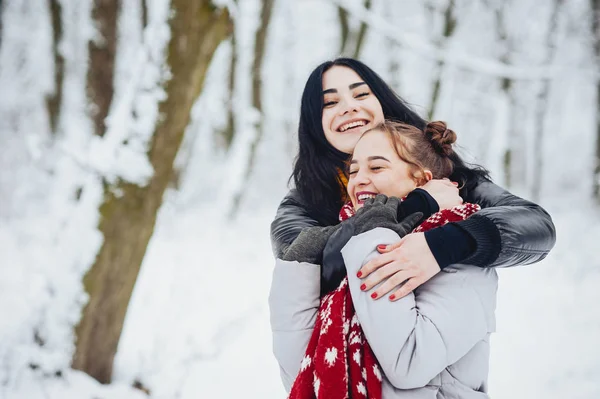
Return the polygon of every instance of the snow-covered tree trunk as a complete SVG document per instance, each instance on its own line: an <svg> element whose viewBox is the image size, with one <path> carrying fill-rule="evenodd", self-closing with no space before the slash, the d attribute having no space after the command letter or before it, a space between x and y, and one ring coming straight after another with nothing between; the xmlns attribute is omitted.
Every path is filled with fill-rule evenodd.
<svg viewBox="0 0 600 399"><path fill-rule="evenodd" d="M267 43L267 35L275 0L262 0L262 6L260 16L260 22L255 37L254 55L251 68L251 95L252 107L256 115L257 119L254 124L254 137L250 143L249 154L243 181L233 197L230 215L232 217L236 215L248 181L252 173L253 168L256 161L257 148L263 136L263 130L264 126L263 121L264 115L262 95L263 84L262 84L263 66Z"/></svg>
<svg viewBox="0 0 600 399"><path fill-rule="evenodd" d="M106 129L105 120L108 115L113 97L114 89L113 84L117 38L117 23L120 0L94 0L92 12L92 18L96 31L94 39L89 42L89 66L87 80L87 93L90 105L90 116L93 122L96 136L104 136Z"/></svg>
<svg viewBox="0 0 600 399"><path fill-rule="evenodd" d="M112 187L106 186L104 201L100 208L101 217L99 228L105 239L94 264L84 278L85 288L89 295L89 300L76 331L77 339L73 367L84 371L103 383L110 382L114 358L131 294L149 241L154 229L157 214L162 202L163 195L172 175L174 161L190 118L190 110L202 87L208 66L217 47L230 33L231 27L228 13L213 6L210 0L195 1L173 0L171 5L172 15L169 21L171 36L168 47L167 66L170 72L168 81L164 84L165 98L159 106L159 114L147 155L155 173L144 186L121 181Z"/></svg>

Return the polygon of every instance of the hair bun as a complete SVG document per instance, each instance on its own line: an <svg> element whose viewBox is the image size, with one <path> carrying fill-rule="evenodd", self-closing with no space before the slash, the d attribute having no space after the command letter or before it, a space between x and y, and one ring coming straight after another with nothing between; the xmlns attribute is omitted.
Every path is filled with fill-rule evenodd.
<svg viewBox="0 0 600 399"><path fill-rule="evenodd" d="M439 154L447 156L453 153L452 144L456 142L457 137L455 131L448 129L446 123L442 121L434 121L427 124L425 130L425 134L431 143L433 147Z"/></svg>

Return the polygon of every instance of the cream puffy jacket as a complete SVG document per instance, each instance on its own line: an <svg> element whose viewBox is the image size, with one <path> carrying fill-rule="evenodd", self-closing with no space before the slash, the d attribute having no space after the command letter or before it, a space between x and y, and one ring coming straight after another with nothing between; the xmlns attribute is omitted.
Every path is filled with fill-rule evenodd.
<svg viewBox="0 0 600 399"><path fill-rule="evenodd" d="M348 273L349 285L356 313L360 321L365 335L384 373L383 388L383 399L401 398L464 399L487 398L487 380L489 365L489 338L495 327L495 314L497 283L497 275L494 269L455 265L446 268L406 297L393 303L386 298L374 300L359 288L362 283L355 273L367 262L378 254L376 245L396 243L400 237L389 229L377 228L350 239L342 251ZM274 354L280 366L282 381L288 393L297 374L315 323L320 300L320 265L284 261L277 259L269 299Z"/></svg>

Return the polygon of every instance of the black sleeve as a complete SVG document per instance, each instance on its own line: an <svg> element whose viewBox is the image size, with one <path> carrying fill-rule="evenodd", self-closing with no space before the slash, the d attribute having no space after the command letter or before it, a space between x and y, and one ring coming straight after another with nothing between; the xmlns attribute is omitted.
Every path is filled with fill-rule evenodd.
<svg viewBox="0 0 600 399"><path fill-rule="evenodd" d="M550 216L543 208L536 204L516 196L487 180L482 179L469 194L465 201L479 204L483 209L465 220L453 224L467 232L475 242L475 251L459 263L483 267L508 267L535 263L545 258L554 245L556 240L555 227Z"/></svg>

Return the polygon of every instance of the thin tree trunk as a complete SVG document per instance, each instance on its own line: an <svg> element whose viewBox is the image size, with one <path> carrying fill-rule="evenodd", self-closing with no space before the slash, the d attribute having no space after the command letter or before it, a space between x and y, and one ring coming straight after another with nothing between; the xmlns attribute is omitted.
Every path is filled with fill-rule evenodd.
<svg viewBox="0 0 600 399"><path fill-rule="evenodd" d="M141 187L135 184L119 183L116 190L106 189L104 202L100 208L101 217L99 228L104 237L104 242L92 267L84 278L84 284L90 298L76 331L77 340L73 367L86 372L102 383L110 383L114 356L116 352L127 308L138 273L154 228L157 214L162 202L163 195L173 171L173 163L184 135L185 128L189 124L191 107L201 90L207 69L217 47L231 31L228 12L216 9L209 0L172 0L173 17L169 21L172 34L168 49L167 62L172 76L164 86L166 98L159 106L159 114L163 116L157 123L148 154L149 159L154 169L154 174L147 186Z"/></svg>
<svg viewBox="0 0 600 399"><path fill-rule="evenodd" d="M46 102L50 121L51 131L57 133L58 124L60 113L60 105L62 101L64 75L65 69L65 60L59 50L59 45L63 35L62 28L62 8L59 0L50 0L51 19L53 32L53 48L55 73L54 74L54 92L46 98Z"/></svg>
<svg viewBox="0 0 600 399"><path fill-rule="evenodd" d="M3 26L3 15L4 5L3 0L0 0L0 49L2 46Z"/></svg>
<svg viewBox="0 0 600 399"><path fill-rule="evenodd" d="M388 67L389 77L389 85L398 93L402 93L401 81L402 67L401 69L402 61L402 57L401 46L391 38L389 36L385 36L385 46L388 50L390 54L390 59ZM391 3L386 3L384 10L384 13L390 18L394 19L395 15L394 11L395 5Z"/></svg>
<svg viewBox="0 0 600 399"><path fill-rule="evenodd" d="M256 33L254 58L252 68L252 105L261 117L255 125L255 136L250 146L248 160L244 179L232 202L232 208L230 213L230 217L234 217L239 207L245 188L254 168L257 150L263 135L263 127L262 120L263 116L262 97L262 68L266 47L268 27L271 19L272 11L275 0L263 0L263 5L261 13L259 28Z"/></svg>
<svg viewBox="0 0 600 399"><path fill-rule="evenodd" d="M539 201L543 184L544 152L544 147L545 131L549 96L552 82L548 79L543 79L542 86L537 96L536 113L536 120L534 134L533 151L534 161L532 175L532 200ZM547 53L545 63L547 65L551 64L556 51L556 44L558 32L558 20L563 0L555 0L552 5L553 7L549 23L550 25L546 39Z"/></svg>
<svg viewBox="0 0 600 399"><path fill-rule="evenodd" d="M366 35L367 27L368 27L367 23L363 21L364 22L361 22L359 30L357 35L356 44L354 52L353 57L357 59L359 58L363 43L364 43L364 39ZM368 11L371 7L371 0L365 0L364 3L364 8Z"/></svg>
<svg viewBox="0 0 600 399"><path fill-rule="evenodd" d="M596 80L596 89L597 93L596 102L596 143L595 166L593 177L593 193L596 199L600 202L600 80ZM596 58L595 62L600 70L600 0L591 0L592 18L592 31L594 39L594 50Z"/></svg>
<svg viewBox="0 0 600 399"><path fill-rule="evenodd" d="M456 26L456 20L453 15L455 6L455 0L450 0L446 9L444 12L444 18L443 37L438 41L438 45L441 46L452 36ZM433 85L432 96L427 119L432 120L435 110L437 106L441 89L441 81L445 64L443 61L438 61L435 81Z"/></svg>
<svg viewBox="0 0 600 399"><path fill-rule="evenodd" d="M233 140L235 129L235 121L234 104L233 100L235 92L236 82L236 73L238 62L238 57L237 40L234 33L231 38L231 45L232 49L231 51L230 66L228 80L228 91L229 95L227 105L227 125L222 133L223 143L226 150L230 147Z"/></svg>
<svg viewBox="0 0 600 399"><path fill-rule="evenodd" d="M339 55L344 56L346 55L346 49L348 45L348 41L350 33L348 17L348 12L342 7L338 5L338 17L340 25L341 40L340 41Z"/></svg>
<svg viewBox="0 0 600 399"><path fill-rule="evenodd" d="M149 16L148 15L148 11L147 0L139 0L141 1L142 19L142 29L145 29L148 25L148 20Z"/></svg>
<svg viewBox="0 0 600 399"><path fill-rule="evenodd" d="M501 89L508 100L507 121L505 121L508 131L504 133L508 139L503 150L504 152L502 159L502 169L504 177L504 185L509 188L513 182L512 179L513 156L510 137L515 135L515 131L514 126L516 105L513 91L514 83L512 79L506 77L501 79ZM505 64L510 64L510 55L512 51L512 47L507 30L504 11L509 7L510 3L504 2L501 4L494 3L490 4L486 2L489 7L498 6L494 8L496 32L498 41L502 44L503 52L499 60Z"/></svg>
<svg viewBox="0 0 600 399"><path fill-rule="evenodd" d="M95 134L103 136L106 130L105 119L108 114L114 91L113 82L115 62L117 26L117 21L119 9L119 0L95 0L92 12L92 19L99 36L89 42L89 65L87 80L87 93L90 106L90 115L94 124Z"/></svg>

